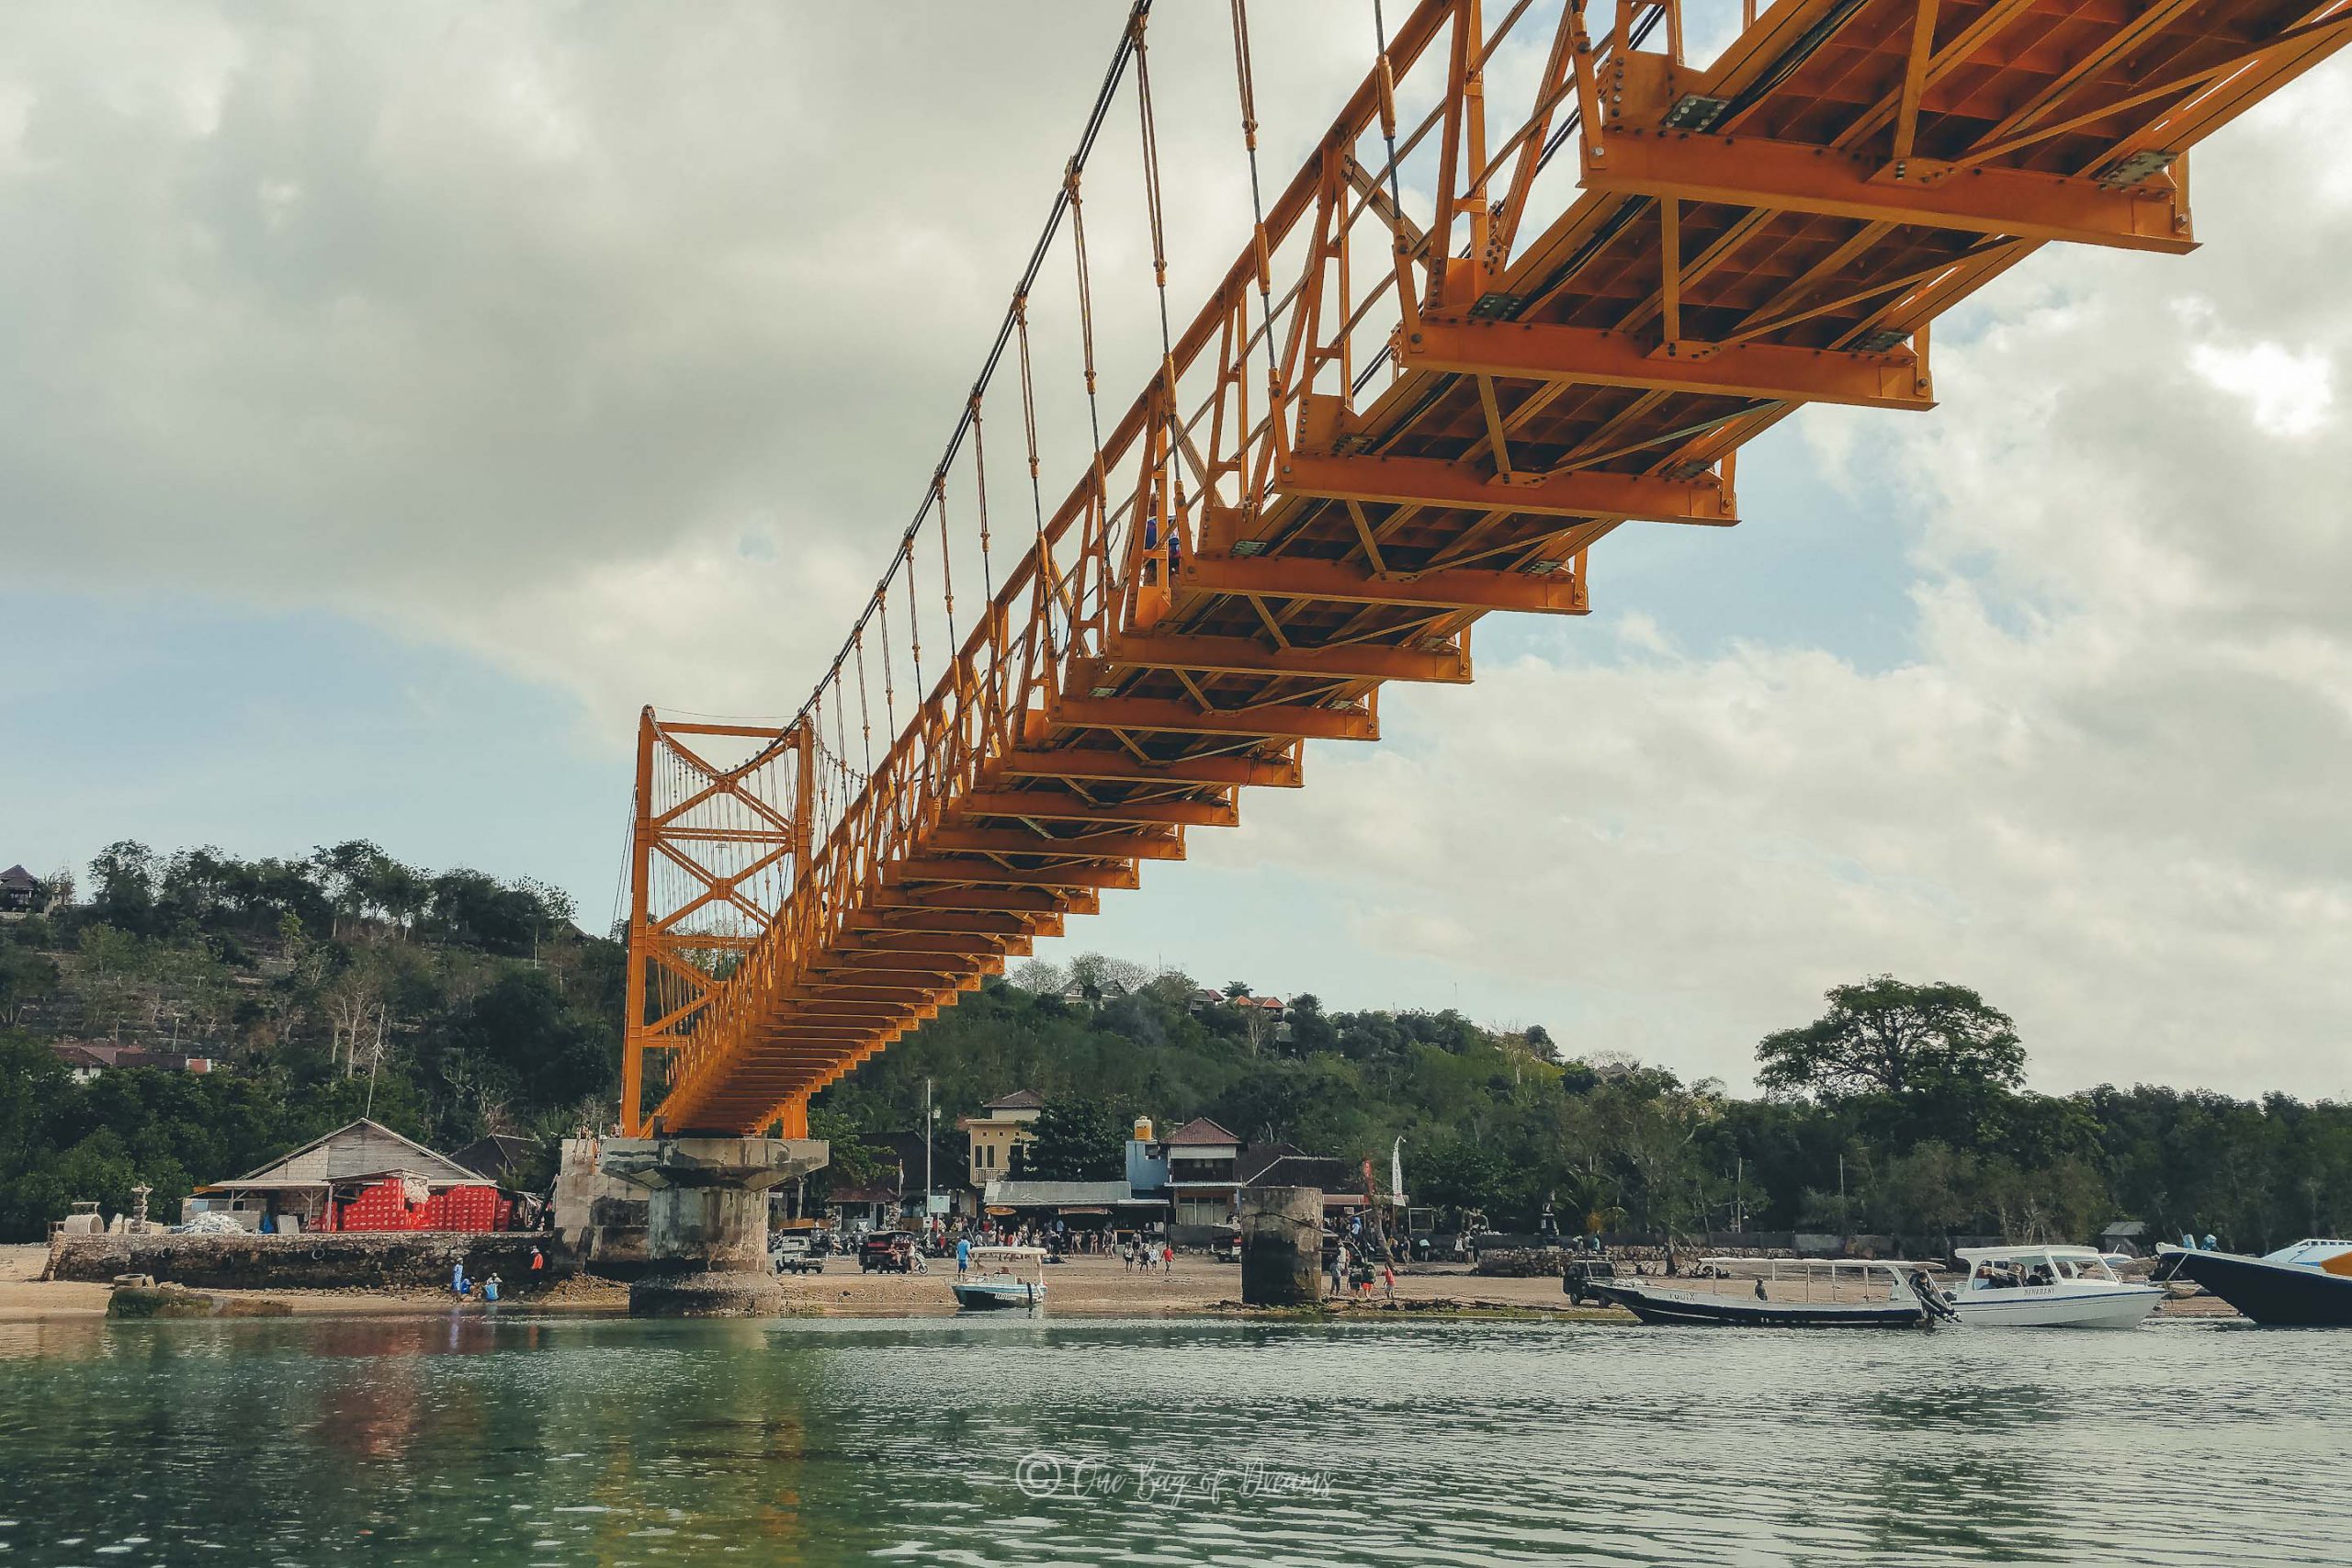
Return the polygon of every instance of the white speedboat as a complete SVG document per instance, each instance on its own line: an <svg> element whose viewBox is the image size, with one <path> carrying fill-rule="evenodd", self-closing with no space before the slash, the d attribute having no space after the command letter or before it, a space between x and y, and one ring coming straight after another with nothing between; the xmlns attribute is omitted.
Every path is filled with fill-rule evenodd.
<svg viewBox="0 0 2352 1568"><path fill-rule="evenodd" d="M1958 1249L1957 1256L1968 1270L1951 1298L1961 1323L1973 1326L2017 1326L2131 1327L2145 1320L2166 1294L2162 1286L2122 1280L2099 1251L2085 1247L2042 1245Z"/></svg>
<svg viewBox="0 0 2352 1568"><path fill-rule="evenodd" d="M972 1271L956 1275L950 1287L960 1307L967 1310L1038 1309L1043 1307L1046 1292L1042 1270L1047 1255L1043 1248L1001 1246L972 1248L970 1255ZM1035 1269L1035 1279L1026 1278L1023 1271Z"/></svg>

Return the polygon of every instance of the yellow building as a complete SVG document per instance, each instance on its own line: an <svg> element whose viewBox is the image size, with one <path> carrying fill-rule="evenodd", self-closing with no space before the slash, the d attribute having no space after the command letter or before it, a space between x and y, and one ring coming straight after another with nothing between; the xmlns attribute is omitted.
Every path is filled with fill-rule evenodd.
<svg viewBox="0 0 2352 1568"><path fill-rule="evenodd" d="M1023 1089L985 1104L982 1116L960 1119L957 1126L968 1134L969 1182L974 1188L985 1190L989 1183L1008 1178L1013 1147L1035 1138L1031 1124L1036 1121L1045 1104L1041 1095Z"/></svg>

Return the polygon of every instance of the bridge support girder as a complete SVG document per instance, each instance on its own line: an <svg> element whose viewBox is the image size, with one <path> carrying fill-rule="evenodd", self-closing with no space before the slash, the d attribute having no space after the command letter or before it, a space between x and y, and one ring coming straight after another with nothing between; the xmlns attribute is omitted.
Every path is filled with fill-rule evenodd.
<svg viewBox="0 0 2352 1568"><path fill-rule="evenodd" d="M1738 522L1732 493L1717 478L1677 479L1584 469L1555 474L1498 474L1467 463L1437 458L1358 455L1340 457L1296 451L1279 463L1273 485L1281 493L1295 497L1442 509L1725 525ZM1203 556L1187 563L1178 581L1182 587L1211 550L1204 546Z"/></svg>
<svg viewBox="0 0 2352 1568"><path fill-rule="evenodd" d="M1687 341L1664 344L1623 333L1555 324L1423 316L1400 344L1404 367L1522 380L1560 381L1790 402L1824 402L1894 410L1926 411L1935 407L1925 360L1910 347L1880 353L1804 348L1755 342L1716 344Z"/></svg>
<svg viewBox="0 0 2352 1568"><path fill-rule="evenodd" d="M1884 157L1769 139L1640 131L1616 128L1585 148L1583 185L1590 190L1810 213L1980 233L2183 254L2196 248L2184 194L2168 180L2113 189L2091 178L1982 164L1961 167L1919 157L1890 164Z"/></svg>

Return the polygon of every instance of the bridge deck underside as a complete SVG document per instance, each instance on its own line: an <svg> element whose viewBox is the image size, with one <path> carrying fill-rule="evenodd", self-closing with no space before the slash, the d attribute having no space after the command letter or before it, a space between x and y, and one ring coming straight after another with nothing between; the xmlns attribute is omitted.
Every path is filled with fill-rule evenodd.
<svg viewBox="0 0 2352 1568"><path fill-rule="evenodd" d="M1945 0L1920 49L1918 0L1782 0L1702 73L1615 51L1592 82L1606 118L1579 194L1469 289L1431 284L1419 348L1401 325L1394 379L1319 431L1308 414L1270 461L1259 503L1206 523L1159 603L1113 617L1097 645L1064 646L1001 723L853 881L834 883L812 920L779 922L775 952L682 1057L663 1113L672 1127L747 1129L794 1116L808 1097L1137 876L1142 861L1182 858L1187 829L1233 824L1242 787L1298 785L1305 739L1375 739L1382 682L1467 681L1469 626L1495 608L1577 614L1589 605L1588 550L1634 518L1722 525L1736 517L1727 456L1813 395L1906 409L1930 405L1925 329L1932 319L2053 238L2176 252L2188 243L2185 149L2342 42L2341 11L2298 1ZM1399 35L1399 48L1437 34L1455 11L1435 3ZM1719 104L1702 135L1661 123ZM1594 493L1587 481L1614 477L1650 489ZM939 746L919 721L899 746Z"/></svg>

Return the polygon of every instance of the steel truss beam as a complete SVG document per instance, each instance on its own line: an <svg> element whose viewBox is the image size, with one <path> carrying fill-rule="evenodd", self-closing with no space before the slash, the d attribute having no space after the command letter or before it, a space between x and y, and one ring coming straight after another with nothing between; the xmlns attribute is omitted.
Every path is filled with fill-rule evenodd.
<svg viewBox="0 0 2352 1568"><path fill-rule="evenodd" d="M967 793L944 818L951 823L1007 819L1195 827L1232 827L1238 823L1238 807L1233 800L1185 798L1101 802L1066 788L1038 787L1020 790L981 789Z"/></svg>
<svg viewBox="0 0 2352 1568"><path fill-rule="evenodd" d="M1894 410L1925 411L1935 407L1925 363L1909 349L1871 354L1748 343L1715 344L1690 341L1664 344L1623 333L1569 326L1489 320L1449 320L1425 315L1402 347L1406 367L1499 378L1657 389L1784 402L1815 401Z"/></svg>
<svg viewBox="0 0 2352 1568"><path fill-rule="evenodd" d="M1247 638L1193 635L1123 634L1114 637L1103 659L1073 660L1069 687L1085 691L1098 673L1115 668L1182 670L1193 673L1284 676L1317 679L1465 683L1472 678L1468 648L1457 642L1441 650L1361 644L1324 647L1270 648Z"/></svg>
<svg viewBox="0 0 2352 1568"><path fill-rule="evenodd" d="M1125 751L1091 748L1071 748L1050 750L1017 749L1004 754L991 771L1013 777L1054 778L1121 783L1272 787L1299 787L1304 781L1297 758L1262 758L1220 755L1147 761Z"/></svg>
<svg viewBox="0 0 2352 1568"><path fill-rule="evenodd" d="M1063 696L1045 711L1052 723L1080 728L1104 728L1143 733L1184 733L1222 736L1364 740L1378 739L1376 716L1352 705L1336 707L1276 703L1238 709L1206 711L1184 702L1152 698Z"/></svg>
<svg viewBox="0 0 2352 1568"><path fill-rule="evenodd" d="M1581 573L1559 569L1544 574L1458 569L1375 577L1343 562L1282 557L1198 557L1187 562L1178 586L1200 592L1453 610L1504 610L1581 615L1589 610L1589 593Z"/></svg>
<svg viewBox="0 0 2352 1568"><path fill-rule="evenodd" d="M1276 490L1294 497L1460 510L1727 525L1737 521L1732 495L1716 479L1673 479L1652 476L1584 470L1548 474L1521 473L1504 479L1469 464L1430 458L1364 456L1335 457L1294 452L1277 469Z"/></svg>
<svg viewBox="0 0 2352 1568"><path fill-rule="evenodd" d="M1917 158L1890 166L1883 157L1758 138L1713 137L1617 129L1586 151L1584 186L1593 191L1711 202L1973 232L2181 254L2196 248L2185 197L2170 182L2110 190L2091 178L1990 166L1958 167Z"/></svg>

